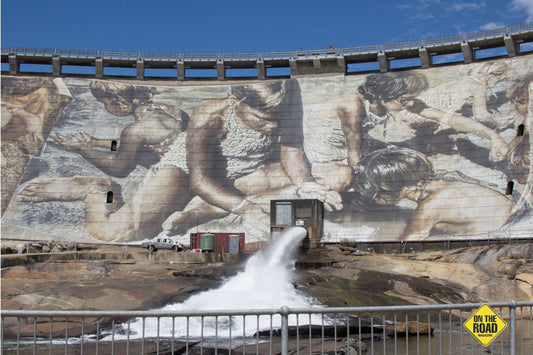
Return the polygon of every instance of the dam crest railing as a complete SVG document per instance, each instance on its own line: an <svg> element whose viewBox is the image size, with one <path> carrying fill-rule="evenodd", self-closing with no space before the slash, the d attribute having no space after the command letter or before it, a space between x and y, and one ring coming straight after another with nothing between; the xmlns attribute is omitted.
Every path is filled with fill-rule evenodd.
<svg viewBox="0 0 533 355"><path fill-rule="evenodd" d="M391 60L420 58L421 68L433 66L433 58L440 55L455 54L462 54L465 64L476 60L476 51L504 46L508 56L512 57L521 53L521 46L525 43L533 42L533 21L522 25L458 35L395 43L338 48L331 45L321 49L299 50L268 52L212 53L131 52L96 50L34 48L1 46L1 63L9 63L9 73L15 75L19 73L21 64L39 64L50 65L52 74L57 77L65 73L61 70L63 65L94 67L94 76L99 78L104 76L104 68L125 68L134 69L133 75L138 79L145 79L145 69L176 69L177 80L185 80L187 72L196 69L214 69L218 80L226 79L226 69L256 69L258 79L267 79L267 70L275 68L289 68L291 76L296 75L338 73L346 73L348 64L378 62L381 73L391 69Z"/></svg>
<svg viewBox="0 0 533 355"><path fill-rule="evenodd" d="M94 58L135 60L139 59L150 60L209 60L226 59L231 60L254 59L287 59L304 56L348 55L382 51L396 50L435 46L444 44L459 43L463 41L480 40L507 34L533 31L533 22L525 24L484 31L480 31L467 34L439 37L414 41L407 41L394 43L338 48L331 46L321 49L261 52L202 53L188 53L136 52L93 50L39 48L14 47L1 46L2 55L16 54L26 56L50 56Z"/></svg>

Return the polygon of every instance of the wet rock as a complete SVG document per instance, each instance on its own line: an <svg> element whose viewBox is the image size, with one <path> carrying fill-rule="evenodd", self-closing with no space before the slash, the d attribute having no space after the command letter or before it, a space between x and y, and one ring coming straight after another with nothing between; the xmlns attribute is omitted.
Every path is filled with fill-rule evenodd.
<svg viewBox="0 0 533 355"><path fill-rule="evenodd" d="M295 338L289 338L288 343L289 354L305 354L322 355L326 354L331 355L335 354L340 355L358 355L366 352L369 349L366 343L355 338L327 338L317 337L312 339L304 338L297 339ZM245 345L244 352L242 346L236 346L231 350L231 354L239 355L244 354L281 354L281 342L276 338L271 343L267 342L262 342L258 344ZM195 350L200 351L204 354L215 354L214 349L200 349L198 345ZM217 353L221 354L225 354L229 353L229 349L222 349L218 346ZM370 339L366 334L363 339Z"/></svg>
<svg viewBox="0 0 533 355"><path fill-rule="evenodd" d="M434 329L433 325L429 325L426 323L414 321L410 321L407 323L402 323L395 325L386 326L385 331L388 336L395 335L399 336L412 335L417 335L415 334L424 335L432 335Z"/></svg>
<svg viewBox="0 0 533 355"><path fill-rule="evenodd" d="M325 340L324 348L325 354L330 355L358 355L362 353L367 351L367 344L354 338L346 338L338 341L339 342L334 342L329 339Z"/></svg>
<svg viewBox="0 0 533 355"><path fill-rule="evenodd" d="M328 267L334 267L337 263L336 261L332 260L297 260L295 263L295 267L298 269L318 269Z"/></svg>
<svg viewBox="0 0 533 355"><path fill-rule="evenodd" d="M520 281L526 283L531 287L533 288L533 264L527 264L520 268L515 277L515 280Z"/></svg>
<svg viewBox="0 0 533 355"><path fill-rule="evenodd" d="M58 253L66 251L66 249L63 245L59 244L57 244L53 246L51 250L52 253Z"/></svg>
<svg viewBox="0 0 533 355"><path fill-rule="evenodd" d="M39 243L31 243L28 248L28 252L31 253L41 253L42 251L42 245Z"/></svg>

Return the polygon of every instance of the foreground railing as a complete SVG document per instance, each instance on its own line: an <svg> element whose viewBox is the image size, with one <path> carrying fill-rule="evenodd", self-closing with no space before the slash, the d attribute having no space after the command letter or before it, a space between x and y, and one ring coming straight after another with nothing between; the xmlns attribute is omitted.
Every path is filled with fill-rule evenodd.
<svg viewBox="0 0 533 355"><path fill-rule="evenodd" d="M207 311L31 311L3 310L1 316L1 336L2 354L82 353L99 354L143 354L147 353L208 354L280 354L348 354L468 354L489 352L493 354L533 354L533 302L510 302L488 304L507 324L507 328L485 349L462 325L481 304L460 304L409 306L292 309L285 307L278 309Z"/></svg>

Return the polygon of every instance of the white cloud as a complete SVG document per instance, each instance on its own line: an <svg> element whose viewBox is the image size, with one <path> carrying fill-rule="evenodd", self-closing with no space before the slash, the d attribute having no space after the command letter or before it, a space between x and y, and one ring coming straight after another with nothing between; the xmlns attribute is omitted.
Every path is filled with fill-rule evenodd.
<svg viewBox="0 0 533 355"><path fill-rule="evenodd" d="M426 12L427 13L416 13L409 17L409 20L413 22L418 21L424 21L429 20L434 18L435 17L431 14Z"/></svg>
<svg viewBox="0 0 533 355"><path fill-rule="evenodd" d="M395 5L395 7L403 10L408 9L411 7L411 4L397 4L399 5Z"/></svg>
<svg viewBox="0 0 533 355"><path fill-rule="evenodd" d="M456 31L458 34L462 34L463 33L463 29L464 25L462 24L457 24L459 25L455 25L453 26Z"/></svg>
<svg viewBox="0 0 533 355"><path fill-rule="evenodd" d="M513 10L518 11L524 11L526 12L528 16L526 21L528 22L533 21L533 0L512 0L510 5Z"/></svg>
<svg viewBox="0 0 533 355"><path fill-rule="evenodd" d="M505 27L505 25L501 23L493 22L488 22L480 27L480 29L484 31L489 30L497 29Z"/></svg>
<svg viewBox="0 0 533 355"><path fill-rule="evenodd" d="M467 11L478 10L484 8L486 5L485 1L481 1L479 2L454 2L453 4L449 4L449 8L450 10L458 12L463 11Z"/></svg>

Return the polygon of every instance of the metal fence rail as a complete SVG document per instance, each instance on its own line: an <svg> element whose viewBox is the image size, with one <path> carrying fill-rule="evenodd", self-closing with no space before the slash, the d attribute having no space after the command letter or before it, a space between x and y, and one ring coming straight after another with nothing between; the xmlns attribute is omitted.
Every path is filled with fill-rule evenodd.
<svg viewBox="0 0 533 355"><path fill-rule="evenodd" d="M489 304L509 325L486 349L464 329L463 323L481 304L416 305L408 306L291 309L284 307L277 309L210 311L30 311L3 310L1 314L1 354L115 354L143 354L147 353L166 354L327 354L480 354L488 352L492 354L533 354L533 302L509 302Z"/></svg>

